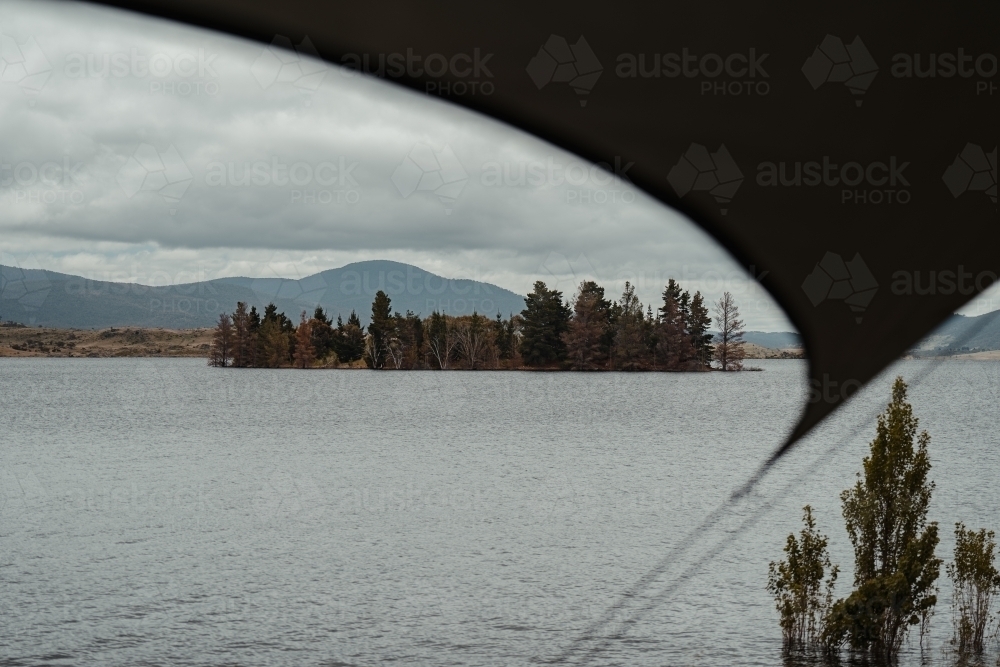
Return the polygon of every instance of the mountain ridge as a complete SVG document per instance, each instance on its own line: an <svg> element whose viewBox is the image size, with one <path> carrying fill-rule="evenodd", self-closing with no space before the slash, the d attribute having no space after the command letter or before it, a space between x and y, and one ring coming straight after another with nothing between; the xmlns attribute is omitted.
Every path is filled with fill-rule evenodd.
<svg viewBox="0 0 1000 667"><path fill-rule="evenodd" d="M446 278L412 265L386 260L369 260L326 270L298 279L237 276L166 286L157 286L96 280L42 269L24 269L0 265L0 319L60 328L155 327L178 329L213 326L222 312L231 312L241 300L261 311L271 302L296 321L302 309L309 315L318 304L334 319L339 315L346 319L353 309L366 325L374 295L380 288L389 294L393 310L412 311L426 317L435 309L453 315L466 315L476 311L491 317L499 311L503 316L523 310L525 297L490 283L466 278Z"/></svg>

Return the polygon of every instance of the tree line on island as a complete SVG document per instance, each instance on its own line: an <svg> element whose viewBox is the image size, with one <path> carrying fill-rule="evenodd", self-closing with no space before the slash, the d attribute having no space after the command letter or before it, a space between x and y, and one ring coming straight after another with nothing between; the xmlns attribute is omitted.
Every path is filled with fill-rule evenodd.
<svg viewBox="0 0 1000 667"><path fill-rule="evenodd" d="M262 314L240 301L232 314L221 314L213 335L208 363L217 367L302 368L366 365L370 369L492 370L530 368L585 371L659 371L742 370L745 357L742 322L736 302L728 291L714 305L717 334L709 332L713 320L701 292L691 294L671 278L662 292L662 303L656 310L641 303L629 281L618 301L606 298L604 288L593 281L582 281L571 303L563 300L563 293L538 280L525 300L525 309L504 319L499 312L494 319L478 314L455 316L435 311L425 318L408 311L404 314L392 311L390 297L380 289L373 299L370 324L365 329L353 310L345 323L339 314L335 324L319 305L309 318L304 310L297 325L271 303Z"/></svg>

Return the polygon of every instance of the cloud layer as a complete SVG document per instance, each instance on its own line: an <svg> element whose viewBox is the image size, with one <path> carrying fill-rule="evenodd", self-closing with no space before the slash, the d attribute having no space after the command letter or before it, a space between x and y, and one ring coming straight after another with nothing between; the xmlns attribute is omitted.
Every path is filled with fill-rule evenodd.
<svg viewBox="0 0 1000 667"><path fill-rule="evenodd" d="M6 123L0 141L0 251L6 261L98 278L161 284L236 275L302 275L364 259L384 258L411 263L443 275L475 277L524 294L540 278L570 294L581 278L595 278L616 292L627 279L637 284L642 301L655 303L668 276L715 299L726 289L736 293L750 329L791 330L791 326L766 293L709 238L682 217L643 194L624 177L604 171L531 136L429 96L421 95L308 58L308 43L297 53L118 11L84 5L5 2L0 29L6 70L0 78L0 114Z"/></svg>

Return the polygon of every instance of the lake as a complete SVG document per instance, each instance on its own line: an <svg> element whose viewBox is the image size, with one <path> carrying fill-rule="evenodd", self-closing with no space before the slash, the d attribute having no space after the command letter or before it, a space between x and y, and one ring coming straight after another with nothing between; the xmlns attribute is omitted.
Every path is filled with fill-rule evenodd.
<svg viewBox="0 0 1000 667"><path fill-rule="evenodd" d="M953 523L1000 529L1000 363L900 361L792 451L758 487L693 538L689 533L743 483L790 429L807 394L804 361L755 361L765 372L680 374L312 371L211 369L198 359L0 359L0 665L386 665L530 665L565 656L569 665L782 665L781 638L773 603L765 590L768 562L781 557L785 536L800 527L801 507L809 502L842 570L838 595L847 595L853 559L839 507L839 492L853 483L895 374L923 379L910 391L916 414L932 437L933 518L942 524L938 556L951 559ZM951 632L950 591L942 568L940 599L922 664L949 664L946 651ZM621 596L646 575L647 583L619 606ZM915 644L908 648L902 664L921 663Z"/></svg>

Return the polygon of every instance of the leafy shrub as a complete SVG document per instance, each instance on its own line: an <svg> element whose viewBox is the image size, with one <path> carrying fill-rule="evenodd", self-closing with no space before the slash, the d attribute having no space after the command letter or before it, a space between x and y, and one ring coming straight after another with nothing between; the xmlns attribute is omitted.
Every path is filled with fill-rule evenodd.
<svg viewBox="0 0 1000 667"><path fill-rule="evenodd" d="M817 532L810 505L803 507L803 522L805 526L797 539L794 533L788 536L784 550L787 560L770 563L767 589L775 599L776 607L779 613L785 648L803 647L818 641L821 635L821 625L828 612L832 599L832 591L840 568L831 565L827 550L828 538ZM829 575L824 589L823 580L828 571Z"/></svg>
<svg viewBox="0 0 1000 667"><path fill-rule="evenodd" d="M947 573L954 586L952 606L954 612L955 634L953 641L961 654L982 652L989 628L994 620L991 608L995 597L1000 591L1000 575L995 566L995 551L996 545L994 532L982 529L977 532L966 528L962 523L957 523L955 531L956 543L953 563L947 565Z"/></svg>

